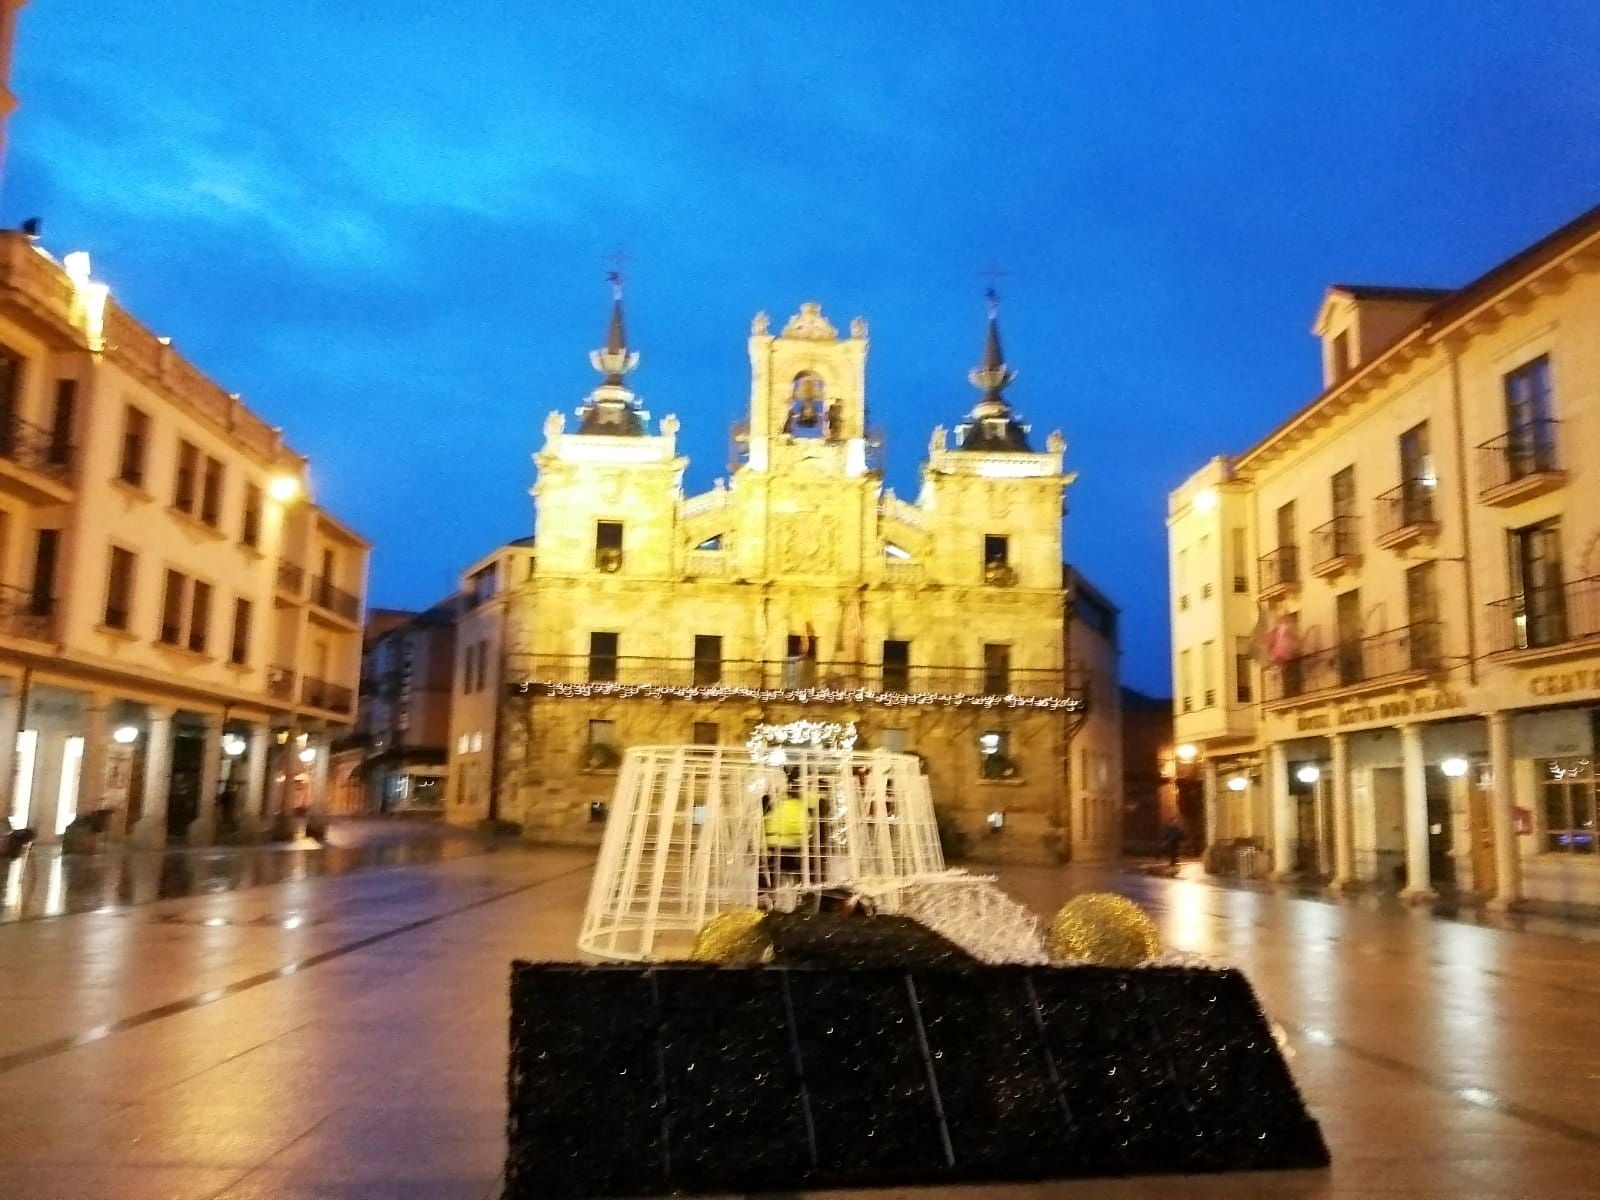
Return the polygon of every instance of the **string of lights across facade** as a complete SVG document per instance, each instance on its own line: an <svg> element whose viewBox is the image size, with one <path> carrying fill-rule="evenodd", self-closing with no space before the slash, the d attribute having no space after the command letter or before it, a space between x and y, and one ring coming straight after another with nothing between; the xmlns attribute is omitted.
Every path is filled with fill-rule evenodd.
<svg viewBox="0 0 1600 1200"><path fill-rule="evenodd" d="M512 685L513 695L584 699L678 699L694 701L746 700L758 703L836 704L843 703L875 704L884 707L918 707L941 706L990 710L998 708L1077 712L1085 707L1081 697L1036 697L1011 694L979 694L932 692L879 692L868 689L806 688L762 688L718 685L688 686L605 682L565 683L528 680Z"/></svg>

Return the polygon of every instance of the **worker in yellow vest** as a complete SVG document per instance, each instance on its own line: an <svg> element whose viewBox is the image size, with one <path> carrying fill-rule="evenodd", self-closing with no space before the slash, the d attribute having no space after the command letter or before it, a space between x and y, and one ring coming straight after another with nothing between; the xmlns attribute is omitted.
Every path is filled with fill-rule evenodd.
<svg viewBox="0 0 1600 1200"><path fill-rule="evenodd" d="M803 877L803 856L810 832L815 811L815 798L788 794L774 803L769 795L763 797L763 831L769 878L775 883L781 877L796 879Z"/></svg>

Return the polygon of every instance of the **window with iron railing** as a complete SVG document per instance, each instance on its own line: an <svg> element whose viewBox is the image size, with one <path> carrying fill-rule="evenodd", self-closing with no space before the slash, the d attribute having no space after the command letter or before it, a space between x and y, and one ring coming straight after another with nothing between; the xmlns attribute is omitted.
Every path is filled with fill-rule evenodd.
<svg viewBox="0 0 1600 1200"><path fill-rule="evenodd" d="M617 677L619 636L616 632L590 632L589 666L588 677L590 682L615 682Z"/></svg>

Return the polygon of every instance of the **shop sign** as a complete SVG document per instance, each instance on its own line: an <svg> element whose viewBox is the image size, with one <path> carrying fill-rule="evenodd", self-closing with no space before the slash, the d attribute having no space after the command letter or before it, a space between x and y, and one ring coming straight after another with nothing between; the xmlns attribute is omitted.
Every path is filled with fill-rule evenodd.
<svg viewBox="0 0 1600 1200"><path fill-rule="evenodd" d="M1465 701L1460 693L1446 688L1441 688L1376 700L1354 702L1296 715L1296 732L1313 732L1337 729L1352 725L1391 722L1411 717L1462 708Z"/></svg>
<svg viewBox="0 0 1600 1200"><path fill-rule="evenodd" d="M1579 668L1531 676L1528 681L1528 688L1532 695L1538 697L1552 697L1576 692L1600 689L1600 668Z"/></svg>

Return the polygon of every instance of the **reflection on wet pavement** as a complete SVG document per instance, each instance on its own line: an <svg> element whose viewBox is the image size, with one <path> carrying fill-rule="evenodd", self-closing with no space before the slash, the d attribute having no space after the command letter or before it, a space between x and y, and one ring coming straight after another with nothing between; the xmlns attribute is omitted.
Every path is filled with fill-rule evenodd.
<svg viewBox="0 0 1600 1200"><path fill-rule="evenodd" d="M493 851L493 840L472 832L430 822L375 818L350 818L332 821L326 845L304 838L296 842L237 847L182 847L165 850L114 850L92 855L64 855L54 848L34 848L26 857L2 863L4 888L0 892L0 923L127 907L165 899L212 894L374 868L418 865Z"/></svg>

